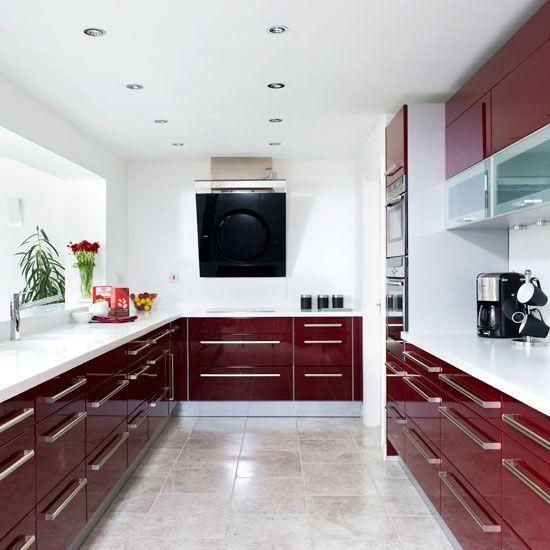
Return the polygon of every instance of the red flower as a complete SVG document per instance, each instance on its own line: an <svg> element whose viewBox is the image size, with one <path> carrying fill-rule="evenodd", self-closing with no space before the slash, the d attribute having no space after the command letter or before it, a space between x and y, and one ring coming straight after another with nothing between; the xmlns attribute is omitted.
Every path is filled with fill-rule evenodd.
<svg viewBox="0 0 550 550"><path fill-rule="evenodd" d="M100 246L99 242L90 243L88 240L84 240L78 243L74 243L70 242L68 246L74 254L81 251L90 252L94 254L98 253Z"/></svg>

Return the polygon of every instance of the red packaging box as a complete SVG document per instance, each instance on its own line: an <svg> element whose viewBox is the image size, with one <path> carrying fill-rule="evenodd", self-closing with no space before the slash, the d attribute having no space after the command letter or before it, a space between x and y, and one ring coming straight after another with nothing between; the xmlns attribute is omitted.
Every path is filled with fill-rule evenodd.
<svg viewBox="0 0 550 550"><path fill-rule="evenodd" d="M92 290L92 297L93 303L101 301L107 301L109 304L111 316L120 317L124 317L129 315L129 307L130 303L129 288L125 287L114 287L110 285L105 285L101 286L94 286Z"/></svg>

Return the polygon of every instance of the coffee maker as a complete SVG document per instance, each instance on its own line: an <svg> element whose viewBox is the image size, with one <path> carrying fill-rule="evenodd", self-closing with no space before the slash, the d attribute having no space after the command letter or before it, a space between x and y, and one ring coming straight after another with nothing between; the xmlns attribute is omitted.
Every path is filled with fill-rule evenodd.
<svg viewBox="0 0 550 550"><path fill-rule="evenodd" d="M521 285L525 282L524 274L509 272L511 273L482 273L477 276L477 328L479 336L493 338L517 338L519 334L519 325L511 320L507 310L512 310L517 301L517 293Z"/></svg>

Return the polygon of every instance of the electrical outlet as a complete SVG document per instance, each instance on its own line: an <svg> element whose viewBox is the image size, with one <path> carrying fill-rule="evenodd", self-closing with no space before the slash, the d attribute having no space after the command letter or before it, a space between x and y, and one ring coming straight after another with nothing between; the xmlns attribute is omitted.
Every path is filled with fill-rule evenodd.
<svg viewBox="0 0 550 550"><path fill-rule="evenodd" d="M169 276L169 280L171 283L175 283L179 282L179 273L170 273Z"/></svg>

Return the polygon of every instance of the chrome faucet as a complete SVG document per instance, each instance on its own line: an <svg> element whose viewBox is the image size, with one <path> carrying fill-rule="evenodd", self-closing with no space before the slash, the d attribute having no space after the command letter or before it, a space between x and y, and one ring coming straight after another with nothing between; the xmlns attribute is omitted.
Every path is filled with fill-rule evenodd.
<svg viewBox="0 0 550 550"><path fill-rule="evenodd" d="M48 304L63 300L63 295L59 294L30 302L22 305L21 302L21 298L29 292L22 291L22 292L12 294L12 299L10 303L10 341L20 341L20 313L22 310L37 306L47 305Z"/></svg>

